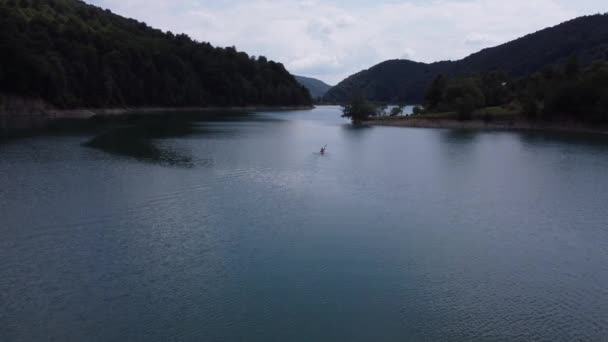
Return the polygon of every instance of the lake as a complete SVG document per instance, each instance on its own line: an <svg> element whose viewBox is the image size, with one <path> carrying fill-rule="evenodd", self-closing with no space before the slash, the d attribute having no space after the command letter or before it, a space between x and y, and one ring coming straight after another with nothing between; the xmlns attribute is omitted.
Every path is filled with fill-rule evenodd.
<svg viewBox="0 0 608 342"><path fill-rule="evenodd" d="M193 114L182 120L153 120L22 139L0 143L0 341L544 341L605 340L608 335L608 138L604 136L534 132L474 131L380 127L353 128L340 117L339 107L320 107L312 111ZM328 153L322 157L318 152L327 143Z"/></svg>

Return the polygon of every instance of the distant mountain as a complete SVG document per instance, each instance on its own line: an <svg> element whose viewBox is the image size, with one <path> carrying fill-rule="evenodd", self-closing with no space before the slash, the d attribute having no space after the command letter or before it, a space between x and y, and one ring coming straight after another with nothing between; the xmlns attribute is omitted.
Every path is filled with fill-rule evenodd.
<svg viewBox="0 0 608 342"><path fill-rule="evenodd" d="M315 98L323 97L329 90L332 87L320 80L312 78L301 76L294 76L298 82L302 85L308 89L312 97Z"/></svg>
<svg viewBox="0 0 608 342"><path fill-rule="evenodd" d="M403 60L392 60L381 63L369 69L350 76L328 91L325 97L327 101L344 102L354 93L366 95L369 99L379 101L416 103L422 101L425 92L432 80L441 74L448 76L463 76L469 74L498 70L504 71L515 77L528 75L550 64L561 63L575 55L582 64L587 64L595 59L604 59L608 57L608 14L578 18L537 32L499 46L483 50L458 61L446 61L429 64Z"/></svg>
<svg viewBox="0 0 608 342"><path fill-rule="evenodd" d="M0 0L0 93L38 98L62 108L85 107L146 106L231 106L262 105L266 106L311 105L311 99L309 94L282 65L262 57L254 58L232 47L220 48L196 41L183 34L175 34L151 28L144 23L122 17L78 0Z"/></svg>

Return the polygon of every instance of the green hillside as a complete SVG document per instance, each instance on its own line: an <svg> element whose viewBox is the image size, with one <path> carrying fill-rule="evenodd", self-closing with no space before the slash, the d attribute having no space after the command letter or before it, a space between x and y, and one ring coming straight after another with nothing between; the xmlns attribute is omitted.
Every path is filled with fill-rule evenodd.
<svg viewBox="0 0 608 342"><path fill-rule="evenodd" d="M125 106L176 106L311 105L311 99L309 94L282 65L262 57L254 58L232 47L220 48L196 41L183 34L175 34L151 28L144 23L116 15L109 11L75 0L0 0L0 93L21 95L40 98L61 108Z"/></svg>

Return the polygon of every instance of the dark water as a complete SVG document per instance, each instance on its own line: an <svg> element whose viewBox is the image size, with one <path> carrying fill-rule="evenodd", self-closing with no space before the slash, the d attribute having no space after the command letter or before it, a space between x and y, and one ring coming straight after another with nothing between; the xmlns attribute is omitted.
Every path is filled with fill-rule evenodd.
<svg viewBox="0 0 608 342"><path fill-rule="evenodd" d="M192 124L186 121L141 123L87 133L29 138L0 145L0 341L572 341L606 341L608 334L608 139L598 136L392 128L354 129L343 122L336 107L312 111L224 116ZM324 157L314 153L327 143L330 153Z"/></svg>

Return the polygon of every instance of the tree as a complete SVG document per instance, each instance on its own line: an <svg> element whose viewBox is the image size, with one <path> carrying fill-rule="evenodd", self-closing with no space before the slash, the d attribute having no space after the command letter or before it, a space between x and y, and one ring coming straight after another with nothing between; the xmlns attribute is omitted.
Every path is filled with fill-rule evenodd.
<svg viewBox="0 0 608 342"><path fill-rule="evenodd" d="M441 96L441 102L430 110L451 111L457 112L460 119L469 119L474 111L478 108L500 106L513 114L517 108L521 109L518 114L530 120L542 119L546 120L563 119L591 123L608 123L608 60L598 60L584 68L579 66L575 57L560 65L552 65L546 66L539 72L511 81L502 73L484 73L471 77L453 79L447 81L447 85ZM493 119L492 111L487 109L485 119ZM414 113L420 112L415 108Z"/></svg>
<svg viewBox="0 0 608 342"><path fill-rule="evenodd" d="M433 108L437 106L442 100L443 95L447 84L447 80L443 75L439 75L434 79L429 88L426 94L425 101L426 99L426 104L428 108Z"/></svg>
<svg viewBox="0 0 608 342"><path fill-rule="evenodd" d="M525 116L530 119L536 119L538 114L539 108L538 110L538 105L535 99L529 96L526 96L521 99L522 105L522 111Z"/></svg>
<svg viewBox="0 0 608 342"><path fill-rule="evenodd" d="M485 98L485 106L497 106L507 102L511 96L510 88L511 84L511 81L506 73L498 71L493 72L484 73L479 76L480 86Z"/></svg>
<svg viewBox="0 0 608 342"><path fill-rule="evenodd" d="M482 91L473 79L469 78L452 82L446 89L444 95L444 102L452 109L457 111L460 120L466 120L470 119L473 111L484 106L485 102L485 98Z"/></svg>
<svg viewBox="0 0 608 342"><path fill-rule="evenodd" d="M396 106L391 109L390 116L393 117L402 115L404 110L404 106L400 105L401 106Z"/></svg>
<svg viewBox="0 0 608 342"><path fill-rule="evenodd" d="M565 66L565 73L567 77L572 78L578 75L580 68L579 64L578 59L575 55L572 55L568 60Z"/></svg>
<svg viewBox="0 0 608 342"><path fill-rule="evenodd" d="M423 114L424 110L421 106L415 106L413 109L413 110L412 114L415 115L419 115Z"/></svg>
<svg viewBox="0 0 608 342"><path fill-rule="evenodd" d="M376 105L375 114L377 116L386 116L387 114L387 110L388 106L385 104L381 104L377 106Z"/></svg>
<svg viewBox="0 0 608 342"><path fill-rule="evenodd" d="M377 114L376 107L371 103L367 99L360 95L355 95L348 104L344 105L342 109L343 113L342 117L351 119L353 124L359 124L363 121L367 119L371 116L375 116Z"/></svg>

